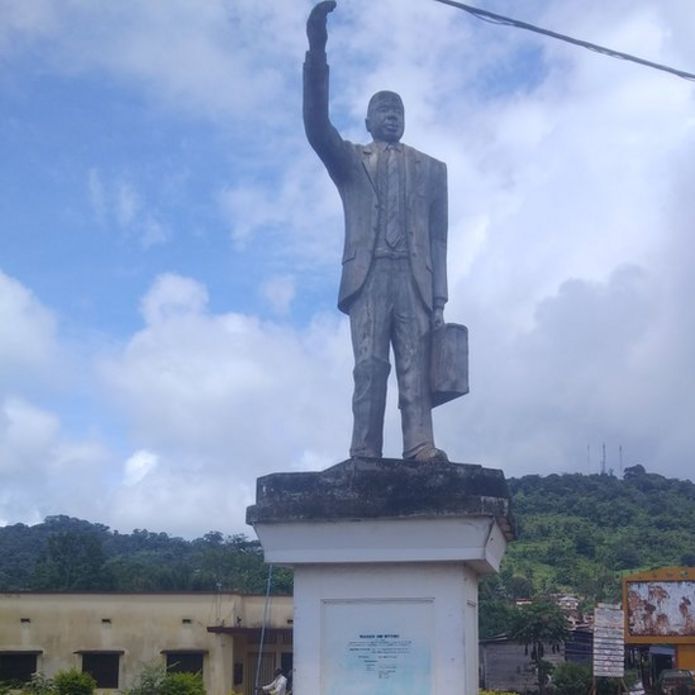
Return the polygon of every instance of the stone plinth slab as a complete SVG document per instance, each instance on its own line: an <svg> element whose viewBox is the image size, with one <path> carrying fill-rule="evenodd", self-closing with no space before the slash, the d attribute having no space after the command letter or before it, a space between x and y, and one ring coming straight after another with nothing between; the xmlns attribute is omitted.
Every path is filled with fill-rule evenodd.
<svg viewBox="0 0 695 695"><path fill-rule="evenodd" d="M426 464L396 459L370 459L352 458L320 472L277 473L258 478L256 504L247 508L247 523L254 526L258 524L346 520L350 519L421 518L461 517L471 515L491 516L496 518L508 541L513 537L513 524L509 504L510 494L502 471L471 464L446 463Z"/></svg>

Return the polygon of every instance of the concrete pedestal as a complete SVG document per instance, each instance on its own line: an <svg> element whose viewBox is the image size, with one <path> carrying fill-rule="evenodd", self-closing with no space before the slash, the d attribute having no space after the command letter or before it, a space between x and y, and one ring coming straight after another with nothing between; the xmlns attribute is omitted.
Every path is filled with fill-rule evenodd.
<svg viewBox="0 0 695 695"><path fill-rule="evenodd" d="M257 503L247 510L247 522L253 525L263 546L266 562L294 567L294 691L299 695L474 695L478 688L478 580L481 575L497 571L507 543L514 536L507 487L502 472L465 464L420 464L392 459L351 459L319 473L280 473L257 479Z"/></svg>

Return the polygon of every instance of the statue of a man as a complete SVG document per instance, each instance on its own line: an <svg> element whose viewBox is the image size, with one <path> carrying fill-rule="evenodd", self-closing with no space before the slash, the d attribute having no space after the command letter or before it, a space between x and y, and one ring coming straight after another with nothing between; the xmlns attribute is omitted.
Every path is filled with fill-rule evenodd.
<svg viewBox="0 0 695 695"><path fill-rule="evenodd" d="M344 205L345 239L338 307L349 315L355 364L353 405L354 425L350 453L353 457L381 457L390 345L394 351L403 433L403 458L421 461L446 461L446 454L434 446L430 384L431 330L443 325L443 308L447 300L446 252L447 246L447 176L445 164L399 142L404 132L404 108L399 94L387 91L378 92L370 99L365 126L374 140L365 146L344 141L329 119L329 70L326 59L327 14L335 9L336 2L328 0L315 5L306 24L309 46L304 66L304 121L307 137L337 187Z"/></svg>

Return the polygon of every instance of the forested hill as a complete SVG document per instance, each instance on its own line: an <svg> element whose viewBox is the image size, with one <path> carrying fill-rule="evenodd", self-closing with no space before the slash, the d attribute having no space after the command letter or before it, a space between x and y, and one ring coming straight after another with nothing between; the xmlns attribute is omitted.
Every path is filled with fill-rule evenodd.
<svg viewBox="0 0 695 695"><path fill-rule="evenodd" d="M507 573L530 578L535 591L566 589L590 599L610 598L616 587L615 574L668 565L695 565L695 484L646 472L641 465L626 469L623 481L610 475L552 475L547 477L531 476L510 480L514 509L519 525L519 540L509 547Z"/></svg>
<svg viewBox="0 0 695 695"><path fill-rule="evenodd" d="M209 532L204 537L190 541L160 533L137 529L129 534L122 534L103 525L60 515L47 517L43 523L32 526L18 524L0 527L0 591L23 590L67 591L237 591L245 593L264 593L266 589L267 568L264 564L259 544L242 535L226 536L216 531ZM288 571L279 569L273 573L273 593L292 593L292 577Z"/></svg>
<svg viewBox="0 0 695 695"><path fill-rule="evenodd" d="M532 475L509 481L519 533L518 540L509 546L500 574L486 579L481 588L481 637L505 631L516 599L560 593L574 593L588 609L599 600L620 601L621 576L640 570L673 565L695 566L695 484L648 473L639 465L626 469L623 480L610 475L565 474L543 477Z"/></svg>
<svg viewBox="0 0 695 695"><path fill-rule="evenodd" d="M578 475L527 476L509 481L520 538L510 546L499 576L487 580L481 593L481 608L498 610L501 617L514 599L555 592L572 592L588 603L618 597L620 573L664 565L695 565L695 484L645 472L641 465L627 469L623 480L610 475ZM117 590L121 591L230 590L259 593L265 590L266 571L258 543L241 535L227 536L215 531L192 541L139 529L124 535L105 526L63 516L54 516L33 527L17 524L0 528L0 590ZM291 575L283 570L275 574L274 591L291 592Z"/></svg>

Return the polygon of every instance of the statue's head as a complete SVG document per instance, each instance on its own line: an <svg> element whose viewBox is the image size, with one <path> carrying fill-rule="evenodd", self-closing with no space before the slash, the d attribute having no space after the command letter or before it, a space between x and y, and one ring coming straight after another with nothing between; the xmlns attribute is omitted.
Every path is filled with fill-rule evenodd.
<svg viewBox="0 0 695 695"><path fill-rule="evenodd" d="M375 140L390 142L398 142L404 133L404 109L402 99L397 93L389 91L379 91L372 96L369 102L366 121L366 127Z"/></svg>

